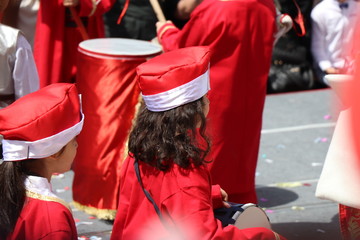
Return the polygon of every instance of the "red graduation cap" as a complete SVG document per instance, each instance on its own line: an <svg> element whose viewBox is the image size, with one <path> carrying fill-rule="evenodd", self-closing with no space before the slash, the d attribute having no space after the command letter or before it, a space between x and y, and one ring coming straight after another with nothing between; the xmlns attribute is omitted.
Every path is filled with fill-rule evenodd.
<svg viewBox="0 0 360 240"><path fill-rule="evenodd" d="M189 47L168 52L158 56L142 64L137 67L138 82L147 108L151 111L158 112L172 109L184 104L195 101L203 96L210 90L209 75L210 49L207 47Z"/></svg>
<svg viewBox="0 0 360 240"><path fill-rule="evenodd" d="M19 99L7 107L0 110L0 133L3 137L2 144L4 161L14 161L47 157L57 152L75 137L82 129L84 117L81 111L81 107L78 93L74 84L64 83L56 83L29 94Z"/></svg>

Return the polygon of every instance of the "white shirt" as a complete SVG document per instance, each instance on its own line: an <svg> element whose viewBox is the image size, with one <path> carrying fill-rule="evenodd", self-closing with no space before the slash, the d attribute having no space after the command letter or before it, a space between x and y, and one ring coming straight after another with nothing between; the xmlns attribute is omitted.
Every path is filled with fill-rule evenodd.
<svg viewBox="0 0 360 240"><path fill-rule="evenodd" d="M52 187L48 180L46 178L35 176L31 176L30 174L25 180L25 186L26 190L35 193L51 197L58 198L52 191Z"/></svg>
<svg viewBox="0 0 360 240"><path fill-rule="evenodd" d="M35 91L39 89L39 78L32 51L31 46L22 34L19 34L16 50L16 58L14 66L13 74L15 95L15 100L27 94Z"/></svg>
<svg viewBox="0 0 360 240"><path fill-rule="evenodd" d="M1 72L0 79L0 95L15 95L15 100L27 94L35 91L39 89L39 79L35 63L30 45L20 31L2 24L0 24L0 68ZM5 107L12 102L4 101L0 101L0 108Z"/></svg>
<svg viewBox="0 0 360 240"><path fill-rule="evenodd" d="M353 0L347 1L349 7L340 9L338 0L324 0L315 6L311 13L312 26L311 45L311 51L314 59L321 69L325 70L330 67L341 68L346 67L347 61L347 57L351 55L352 47L352 43L356 22L359 18L360 10L360 3Z"/></svg>

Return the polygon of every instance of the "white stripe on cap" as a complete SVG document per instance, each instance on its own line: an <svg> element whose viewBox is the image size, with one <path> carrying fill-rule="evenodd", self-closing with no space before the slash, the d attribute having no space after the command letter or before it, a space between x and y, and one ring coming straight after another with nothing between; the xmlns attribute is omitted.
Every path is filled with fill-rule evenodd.
<svg viewBox="0 0 360 240"><path fill-rule="evenodd" d="M205 95L210 89L209 74L209 68L206 72L193 80L185 84L162 93L151 95L142 95L146 105L147 109L151 111L158 112L169 110L175 108L184 104L192 102L199 99Z"/></svg>
<svg viewBox="0 0 360 240"><path fill-rule="evenodd" d="M2 139L3 157L3 161L17 161L27 159L37 159L47 157L58 152L59 151L76 136L81 132L83 126L84 120L84 114L82 113L82 120L73 126L58 133L52 136L32 142L30 141L8 140Z"/></svg>

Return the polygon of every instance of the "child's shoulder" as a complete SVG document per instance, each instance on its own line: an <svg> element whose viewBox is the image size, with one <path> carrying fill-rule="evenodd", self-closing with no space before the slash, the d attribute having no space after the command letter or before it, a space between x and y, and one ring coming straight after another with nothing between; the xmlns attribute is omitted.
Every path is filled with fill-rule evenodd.
<svg viewBox="0 0 360 240"><path fill-rule="evenodd" d="M186 168L182 168L176 165L171 169L171 172L176 175L177 184L178 184L180 188L197 187L206 187L210 186L210 174L208 169L206 165L203 164L199 166L191 165L190 167Z"/></svg>
<svg viewBox="0 0 360 240"><path fill-rule="evenodd" d="M43 195L33 192L27 191L26 196L27 194L27 196L24 207L24 211L30 213L34 212L38 215L40 211L42 215L56 215L56 217L61 216L67 215L71 215L71 211L70 207L65 201L61 199L56 197Z"/></svg>

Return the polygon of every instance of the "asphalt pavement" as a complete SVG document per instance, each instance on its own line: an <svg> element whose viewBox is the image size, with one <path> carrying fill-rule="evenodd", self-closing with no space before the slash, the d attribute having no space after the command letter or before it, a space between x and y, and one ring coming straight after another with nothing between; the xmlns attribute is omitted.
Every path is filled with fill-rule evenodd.
<svg viewBox="0 0 360 240"><path fill-rule="evenodd" d="M337 97L331 89L318 90L268 95L266 99L263 121L263 127L256 176L256 187L260 206L264 208L268 215L274 230L290 240L341 240L338 217L338 204L329 201L317 199L315 195L315 191L339 112L341 104ZM77 227L79 237L92 240L109 239L113 223L97 219L73 208L73 213ZM73 171L55 176L52 180L53 190L59 196L71 204L71 185L73 177Z"/></svg>

